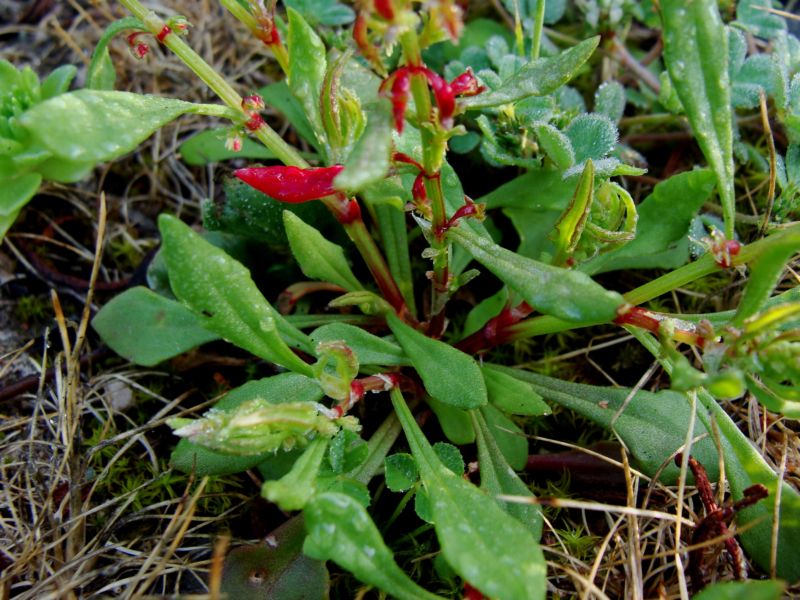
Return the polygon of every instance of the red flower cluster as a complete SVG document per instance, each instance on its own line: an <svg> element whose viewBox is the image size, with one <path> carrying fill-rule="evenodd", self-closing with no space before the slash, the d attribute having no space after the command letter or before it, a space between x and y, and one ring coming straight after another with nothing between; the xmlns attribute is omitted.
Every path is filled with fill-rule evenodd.
<svg viewBox="0 0 800 600"><path fill-rule="evenodd" d="M440 123L447 128L452 127L452 118L455 111L455 97L460 96L469 96L476 95L483 91L484 87L479 85L477 80L470 69L458 76L449 83L439 75L424 66L405 66L398 69L381 84L381 92L385 94L387 89L391 88L390 94L392 103L396 129L401 133L403 129L404 117L409 98L411 76L417 74L424 74L433 93L438 110Z"/></svg>

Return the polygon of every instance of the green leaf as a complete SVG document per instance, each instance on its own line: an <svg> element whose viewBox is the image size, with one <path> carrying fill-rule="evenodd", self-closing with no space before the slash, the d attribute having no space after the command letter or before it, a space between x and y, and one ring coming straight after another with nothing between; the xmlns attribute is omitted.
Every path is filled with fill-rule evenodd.
<svg viewBox="0 0 800 600"><path fill-rule="evenodd" d="M786 586L784 582L776 580L769 580L761 581L751 580L749 581L729 581L710 585L697 594L693 596L693 600L778 600L783 599Z"/></svg>
<svg viewBox="0 0 800 600"><path fill-rule="evenodd" d="M99 90L114 90L116 74L108 49L108 45L113 38L124 31L146 31L147 27L141 20L133 16L129 16L115 21L109 24L94 49L87 71L85 88Z"/></svg>
<svg viewBox="0 0 800 600"><path fill-rule="evenodd" d="M428 393L439 401L463 409L476 408L487 404L486 388L478 365L473 358L445 343L428 337L404 323L393 314L387 315L387 322L399 343L419 374Z"/></svg>
<svg viewBox="0 0 800 600"><path fill-rule="evenodd" d="M287 10L288 20L289 88L302 105L305 111L305 115L318 139L322 139L324 129L320 112L320 99L327 66L325 45L313 29L297 11L290 8Z"/></svg>
<svg viewBox="0 0 800 600"><path fill-rule="evenodd" d="M353 273L344 254L344 250L340 246L329 241L315 228L305 223L300 217L289 211L284 211L283 215L284 225L292 253L306 276L310 278L333 283L342 287L348 291L356 291L364 289Z"/></svg>
<svg viewBox="0 0 800 600"><path fill-rule="evenodd" d="M478 109L516 102L530 96L542 96L552 93L572 79L580 68L592 54L598 45L600 38L596 36L580 43L552 58L543 58L529 63L501 84L499 88L468 98L461 99L458 103L468 109Z"/></svg>
<svg viewBox="0 0 800 600"><path fill-rule="evenodd" d="M736 14L736 23L741 26L754 35L768 39L773 39L787 29L786 21L778 15L773 14L763 9L772 3L761 0L738 0Z"/></svg>
<svg viewBox="0 0 800 600"><path fill-rule="evenodd" d="M345 163L345 168L334 180L334 188L353 194L357 193L367 186L382 180L389 171L392 148L392 120L391 103L385 98L366 109L367 119L366 129L356 143Z"/></svg>
<svg viewBox="0 0 800 600"><path fill-rule="evenodd" d="M477 260L539 311L571 322L592 323L610 322L615 318L617 309L624 303L620 294L605 289L583 273L553 266L521 256L506 249L461 227L448 230L448 236L463 247Z"/></svg>
<svg viewBox="0 0 800 600"><path fill-rule="evenodd" d="M92 320L92 326L102 339L114 352L136 364L144 366L152 366L181 354L195 347L221 337L204 327L201 320L189 309L180 303L160 295L142 286L136 286L118 295L102 307Z"/></svg>
<svg viewBox="0 0 800 600"><path fill-rule="evenodd" d="M268 538L270 542L254 546L241 546L233 549L225 557L220 591L229 598L244 600L261 600L273 598L284 600L327 600L329 596L329 575L324 563L305 556L302 551L303 542L306 536L305 528L302 516L298 515L271 532ZM261 577L253 577L254 573L259 573Z"/></svg>
<svg viewBox="0 0 800 600"><path fill-rule="evenodd" d="M175 99L117 91L89 90L84 89L59 95L33 107L19 117L18 122L37 141L56 156L75 161L103 162L112 160L133 150L158 129L184 114L196 112L196 105Z"/></svg>
<svg viewBox="0 0 800 600"><path fill-rule="evenodd" d="M531 416L539 416L546 415L551 413L550 407L545 403L541 395L534 391L531 386L522 381L496 369L491 365L485 363L481 368L487 388L490 403L503 412L516 415Z"/></svg>
<svg viewBox="0 0 800 600"><path fill-rule="evenodd" d="M299 12L309 23L329 26L333 27L350 24L355 18L355 14L352 8L335 0L285 0L283 4Z"/></svg>
<svg viewBox="0 0 800 600"><path fill-rule="evenodd" d="M453 473L459 476L464 476L465 464L462 455L456 446L445 442L438 442L433 445L433 450L443 465Z"/></svg>
<svg viewBox="0 0 800 600"><path fill-rule="evenodd" d="M735 206L732 119L728 62L728 35L719 15L716 0L698 0L688 3L684 0L661 0L664 47L663 56L674 88L683 106L699 145L715 176L723 210L726 237L733 240L734 232Z"/></svg>
<svg viewBox="0 0 800 600"><path fill-rule="evenodd" d="M384 252L390 271L396 282L411 313L416 314L416 306L409 252L409 244L406 220L406 214L402 208L382 204L372 205L373 209L377 218L377 223Z"/></svg>
<svg viewBox="0 0 800 600"><path fill-rule="evenodd" d="M480 471L481 489L485 490L492 498L500 495L510 495L534 498L533 492L519 478L506 460L489 428L487 421L479 411L471 411L474 427L477 433L478 456ZM524 525L537 540L541 538L543 522L540 509L537 505L496 500L501 508Z"/></svg>
<svg viewBox="0 0 800 600"><path fill-rule="evenodd" d="M486 298L473 307L468 314L463 327L462 340L483 328L487 323L491 319L498 315L506 305L508 301L508 288L503 286L498 292Z"/></svg>
<svg viewBox="0 0 800 600"><path fill-rule="evenodd" d="M314 147L320 153L323 148L316 136L311 123L306 115L304 107L293 94L286 81L280 81L259 89L258 93L267 105L275 108L282 113L287 120L293 127L299 136Z"/></svg>
<svg viewBox="0 0 800 600"><path fill-rule="evenodd" d="M180 145L179 150L182 159L186 164L194 166L202 166L208 164L236 158L243 159L245 158L267 160L276 158L272 152L260 143L248 138L243 138L241 151L236 152L225 147L225 139L230 130L229 128L212 128L194 135Z"/></svg>
<svg viewBox="0 0 800 600"><path fill-rule="evenodd" d="M334 473L339 474L349 473L362 465L369 455L369 449L367 443L356 433L347 429L343 429L331 440L328 451L328 459L331 468Z"/></svg>
<svg viewBox="0 0 800 600"><path fill-rule="evenodd" d="M404 492L411 488L414 484L419 479L419 475L416 462L410 454L404 453L398 453L386 457L384 473L387 488L394 492Z"/></svg>
<svg viewBox="0 0 800 600"><path fill-rule="evenodd" d="M322 342L343 341L356 354L361 365L406 366L411 364L410 360L403 352L402 348L385 338L381 338L370 333L359 327L343 323L332 323L318 328L309 335L315 344Z"/></svg>
<svg viewBox="0 0 800 600"><path fill-rule="evenodd" d="M607 117L614 123L618 123L624 113L626 103L625 88L617 81L611 80L605 82L599 86L595 94L594 112L601 114Z"/></svg>
<svg viewBox="0 0 800 600"><path fill-rule="evenodd" d="M306 528L308 535L302 549L306 555L317 560L332 560L366 584L378 587L399 600L436 600L441 598L422 589L409 578L394 561L393 554L384 542L377 528L363 506L349 496L337 493L324 493L314 498L307 504L304 512Z"/></svg>
<svg viewBox="0 0 800 600"><path fill-rule="evenodd" d="M323 393L319 386L311 379L295 373L285 373L274 376L249 382L229 392L218 401L214 408L221 410L233 410L243 404L256 398L264 398L274 403L303 402L315 402L321 400ZM276 455L272 451L250 456L239 456L215 451L185 439L181 439L172 453L170 460L170 467L186 473L194 473L198 476L211 475L224 475L241 472L273 459ZM290 453L281 453L279 457Z"/></svg>
<svg viewBox="0 0 800 600"><path fill-rule="evenodd" d="M513 421L497 408L491 404L480 408L481 415L486 419L488 427L505 459L514 470L521 470L526 467L528 455L528 441L524 433Z"/></svg>
<svg viewBox="0 0 800 600"><path fill-rule="evenodd" d="M533 124L533 131L542 149L559 169L567 169L575 164L575 153L569 138L551 124L543 122Z"/></svg>
<svg viewBox="0 0 800 600"><path fill-rule="evenodd" d="M430 506L436 531L445 559L459 575L487 596L501 600L532 600L545 597L546 585L545 561L537 540L530 532L520 526L518 521L502 510L495 501L447 468L432 449L399 392L396 388L392 393L392 403L401 422L413 455L416 459L423 484L430 501Z"/></svg>
<svg viewBox="0 0 800 600"><path fill-rule="evenodd" d="M706 168L674 175L656 185L652 192L638 207L638 219L635 238L623 246L593 258L580 266L582 271L592 274L621 269L648 268L676 268L686 263L689 257L688 234L692 220L712 192L715 180L714 175Z"/></svg>
<svg viewBox="0 0 800 600"><path fill-rule="evenodd" d="M595 172L592 160L588 159L581 175L570 203L559 218L551 235L555 244L555 255L552 263L562 266L572 254L579 242L591 210L594 199L594 190Z"/></svg>
<svg viewBox="0 0 800 600"><path fill-rule="evenodd" d="M764 306L781 277L787 262L797 251L800 246L800 230L793 235L785 235L774 239L774 243L770 243L770 238L766 240L767 245L761 253L750 265L750 271L748 280L736 314L731 321L732 327L741 327L746 319L752 316Z"/></svg>
<svg viewBox="0 0 800 600"><path fill-rule="evenodd" d="M433 412L436 416L440 426L446 438L454 444L461 445L474 443L475 439L475 434L469 414L467 411L439 401L431 396L427 396L427 402Z"/></svg>
<svg viewBox="0 0 800 600"><path fill-rule="evenodd" d="M68 91L71 83L77 73L77 68L72 65L64 65L53 70L41 84L41 96L43 100L59 95Z"/></svg>
<svg viewBox="0 0 800 600"><path fill-rule="evenodd" d="M281 510L288 511L299 510L303 508L313 495L316 489L315 482L324 458L328 443L328 439L318 438L311 441L303 453L297 460L290 471L280 479L263 482L261 493L264 498L278 505Z"/></svg>
<svg viewBox="0 0 800 600"><path fill-rule="evenodd" d="M571 143L574 154L574 161L579 164L590 159L597 161L604 158L613 151L618 139L618 130L612 121L604 115L598 114L581 114L571 122L564 132Z"/></svg>
<svg viewBox="0 0 800 600"><path fill-rule="evenodd" d="M579 414L588 419L615 432L634 456L638 466L647 476L652 476L685 441L686 430L691 416L691 407L684 394L668 390L655 393L640 390L628 400L631 389L602 387L568 382L525 371L493 365L493 368L527 383L545 398ZM710 430L697 420L694 431L695 437L706 436L692 444L692 453L707 469L711 480L715 480L719 475L717 471L718 456ZM677 480L680 470L670 461L661 473L660 480L667 485L673 485ZM624 404L624 409L615 420L616 414Z"/></svg>
<svg viewBox="0 0 800 600"><path fill-rule="evenodd" d="M163 249L172 288L177 298L186 305L201 319L203 326L231 342L260 357L305 375L314 375L311 367L291 351L281 336L287 336L293 343L308 339L278 315L256 287L247 269L224 252L208 243L177 218L163 214L159 218L159 226L163 240ZM308 342L302 345L307 352L311 351Z"/></svg>
<svg viewBox="0 0 800 600"><path fill-rule="evenodd" d="M96 55L93 55L92 61L88 70L86 80L86 88L97 90L113 90L116 82L116 73L114 65L107 47L95 51Z"/></svg>
<svg viewBox="0 0 800 600"><path fill-rule="evenodd" d="M29 173L10 179L0 179L0 242L16 219L20 211L35 194L39 188L43 177L37 173Z"/></svg>

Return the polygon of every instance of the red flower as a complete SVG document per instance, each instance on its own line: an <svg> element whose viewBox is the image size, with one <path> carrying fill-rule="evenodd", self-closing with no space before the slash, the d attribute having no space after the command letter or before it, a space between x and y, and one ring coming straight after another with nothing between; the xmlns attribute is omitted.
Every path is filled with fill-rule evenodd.
<svg viewBox="0 0 800 600"><path fill-rule="evenodd" d="M334 179L344 168L343 164L329 167L303 169L292 166L278 166L243 168L235 171L234 175L252 187L281 202L294 203L300 203L318 199L336 193L332 183Z"/></svg>
<svg viewBox="0 0 800 600"><path fill-rule="evenodd" d="M410 77L415 74L424 74L433 93L438 110L440 123L446 128L452 127L452 118L456 108L455 100L456 96L467 95L475 95L483 91L473 73L469 69L449 83L439 75L424 66L406 66L398 69L381 84L381 92L385 92L391 82L391 95L396 129L402 133L404 116L409 97L410 83Z"/></svg>

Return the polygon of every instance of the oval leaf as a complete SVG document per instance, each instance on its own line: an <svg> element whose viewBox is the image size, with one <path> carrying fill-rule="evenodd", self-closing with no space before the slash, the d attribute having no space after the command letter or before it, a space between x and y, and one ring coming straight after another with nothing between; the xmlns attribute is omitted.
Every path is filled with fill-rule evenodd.
<svg viewBox="0 0 800 600"><path fill-rule="evenodd" d="M36 140L55 155L75 161L102 162L112 160L133 150L158 129L182 115L194 111L196 106L191 103L162 97L124 92L85 89L59 95L33 107L19 118L19 122L30 134Z"/></svg>
<svg viewBox="0 0 800 600"><path fill-rule="evenodd" d="M427 337L403 322L391 313L387 318L387 322L404 351L419 374L428 393L441 402L463 409L475 408L485 405L488 401L486 387L478 364L468 355L443 342Z"/></svg>

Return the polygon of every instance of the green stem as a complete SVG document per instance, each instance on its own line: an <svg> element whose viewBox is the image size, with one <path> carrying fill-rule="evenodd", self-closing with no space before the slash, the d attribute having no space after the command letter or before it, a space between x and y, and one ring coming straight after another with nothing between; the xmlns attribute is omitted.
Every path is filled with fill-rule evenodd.
<svg viewBox="0 0 800 600"><path fill-rule="evenodd" d="M178 36L172 33L165 36L161 41L203 81L208 85L227 106L237 112L243 121L247 121L251 116L242 108L242 98L225 79L221 76ZM270 127L263 122L252 134L274 153L277 158L286 164L305 168L309 165L292 146L288 144ZM151 34L158 37L167 25L157 14L147 9L137 0L119 0L133 15L141 20Z"/></svg>
<svg viewBox="0 0 800 600"><path fill-rule="evenodd" d="M531 55L531 60L537 60L540 56L541 44L544 22L546 0L537 0L536 11L534 18L533 33Z"/></svg>
<svg viewBox="0 0 800 600"><path fill-rule="evenodd" d="M426 78L421 74L414 74L411 79L411 89L414 99L421 138L422 154L422 165L425 171L425 189L431 204L432 216L432 228L434 232L442 230L447 220L444 198L441 186L440 173L447 147L437 123L432 120L432 106ZM444 315L442 310L446 301L448 277L448 261L447 242L435 235L431 246L437 253L433 263L434 271L432 290L432 316ZM400 42L407 65L423 65L416 29L411 28L401 36ZM438 327L433 327L435 334Z"/></svg>
<svg viewBox="0 0 800 600"><path fill-rule="evenodd" d="M162 41L177 56L203 81L210 87L229 108L244 122L252 117L242 108L242 97L207 63L179 37L169 33ZM366 229L362 219L359 217L343 225L361 253L370 270L375 276L380 289L401 316L407 312L402 296L380 252ZM307 168L309 165L296 149L284 141L279 134L263 122L259 127L252 132L278 159L286 165ZM157 36L167 24L153 12L148 10L137 0L120 0L123 5L136 17L142 21L150 33ZM344 210L342 201L334 195L321 200L335 215L340 216Z"/></svg>
<svg viewBox="0 0 800 600"><path fill-rule="evenodd" d="M698 260L675 270L622 295L629 304L638 305L676 289L722 269L715 261L711 254L707 254ZM587 326L569 322L546 315L529 319L510 326L506 330L505 342L512 342L541 335L561 332ZM767 238L762 239L743 247L737 256L732 258L734 266L750 263L772 246L784 242L786 238L800 237L800 225L793 225Z"/></svg>
<svg viewBox="0 0 800 600"><path fill-rule="evenodd" d="M404 298L383 256L374 239L367 229L362 219L359 218L344 225L346 231L364 259L378 286L385 299L389 302L401 318L407 321L414 321L413 316L409 314Z"/></svg>
<svg viewBox="0 0 800 600"><path fill-rule="evenodd" d="M276 43L269 43L264 36L264 30L255 17L243 6L236 0L220 0L221 5L225 8L238 20L246 27L250 30L253 35L264 42L272 51L285 75L289 75L289 60L288 53L284 45L279 41Z"/></svg>

